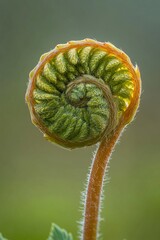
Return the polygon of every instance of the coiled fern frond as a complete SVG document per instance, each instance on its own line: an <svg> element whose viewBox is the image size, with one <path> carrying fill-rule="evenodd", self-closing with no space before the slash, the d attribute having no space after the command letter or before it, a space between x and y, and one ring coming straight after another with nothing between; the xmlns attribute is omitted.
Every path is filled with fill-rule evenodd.
<svg viewBox="0 0 160 240"><path fill-rule="evenodd" d="M133 104L133 97L137 87L135 81L139 76L138 67L135 70L128 57L121 51L109 43L101 43L90 39L86 39L81 41L73 41L63 45L57 45L56 48L42 55L37 66L31 71L28 89L26 96L26 100L29 106L33 123L43 132L45 137L50 140L61 145L61 146L70 148L81 147L94 144L100 141L103 136L107 136L112 132L125 116L125 124L129 122L133 116L129 116L128 113Z"/></svg>

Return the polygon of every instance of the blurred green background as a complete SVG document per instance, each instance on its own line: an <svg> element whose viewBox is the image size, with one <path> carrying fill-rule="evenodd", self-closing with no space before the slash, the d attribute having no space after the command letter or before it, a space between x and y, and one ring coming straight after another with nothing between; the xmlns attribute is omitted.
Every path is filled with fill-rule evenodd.
<svg viewBox="0 0 160 240"><path fill-rule="evenodd" d="M70 40L79 40L87 37L96 39L100 41L109 41L125 51L131 58L133 63L137 63L140 67L143 84L143 90L140 108L135 120L125 131L112 157L108 174L109 182L105 186L105 197L102 216L104 220L101 223L101 230L104 240L160 240L160 234L160 112L160 63L159 59L160 51L160 0L149 0L95 0L91 1L57 0L22 1L18 0L0 0L0 125L1 131L0 147L0 230L7 239L14 240L40 240L47 238L50 228L51 222L55 222L73 233L75 239L77 239L77 221L81 220L80 203L80 193L84 188L84 184L95 146L71 151L63 149L46 141L41 134L31 123L27 106L24 100L28 79L28 73L36 64L41 54L52 49L57 43L64 43Z"/></svg>

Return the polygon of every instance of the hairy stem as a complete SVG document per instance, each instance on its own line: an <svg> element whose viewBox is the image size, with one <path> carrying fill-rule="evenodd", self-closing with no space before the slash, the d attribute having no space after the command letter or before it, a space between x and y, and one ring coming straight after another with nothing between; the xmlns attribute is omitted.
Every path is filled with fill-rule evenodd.
<svg viewBox="0 0 160 240"><path fill-rule="evenodd" d="M100 144L98 149L91 169L86 198L85 206L84 223L83 236L82 240L96 240L98 235L100 203L101 196L102 192L104 178L108 162L111 155L113 149L118 139L123 128L124 127L120 125L113 134L112 136L108 137L104 137Z"/></svg>

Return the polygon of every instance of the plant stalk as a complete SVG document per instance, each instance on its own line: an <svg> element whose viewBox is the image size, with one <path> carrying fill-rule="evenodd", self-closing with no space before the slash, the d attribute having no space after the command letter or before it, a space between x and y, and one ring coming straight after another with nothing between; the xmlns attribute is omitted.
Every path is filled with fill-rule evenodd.
<svg viewBox="0 0 160 240"><path fill-rule="evenodd" d="M116 143L122 131L123 127L124 126L120 125L116 129L113 134L108 137L104 137L101 142L98 149L94 160L92 166L89 179L86 197L85 207L84 220L83 236L82 239L85 240L96 240L98 235L99 222L100 202L103 188L103 184L106 170L108 165L109 159Z"/></svg>

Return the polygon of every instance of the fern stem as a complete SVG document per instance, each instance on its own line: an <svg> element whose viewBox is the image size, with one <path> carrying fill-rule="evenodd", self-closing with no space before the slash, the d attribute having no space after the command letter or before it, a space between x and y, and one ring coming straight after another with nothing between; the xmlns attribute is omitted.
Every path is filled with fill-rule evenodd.
<svg viewBox="0 0 160 240"><path fill-rule="evenodd" d="M83 240L96 240L98 235L99 221L100 203L103 187L103 185L105 174L111 154L114 147L118 139L123 128L123 126L119 126L115 132L114 133L110 138L103 138L103 139L100 144L93 162L90 174L88 185L86 197L85 210L84 219Z"/></svg>

